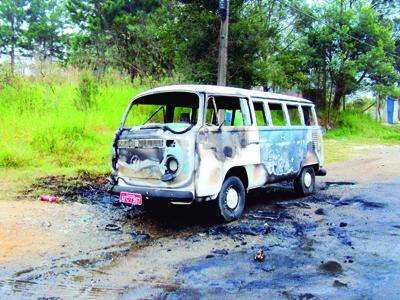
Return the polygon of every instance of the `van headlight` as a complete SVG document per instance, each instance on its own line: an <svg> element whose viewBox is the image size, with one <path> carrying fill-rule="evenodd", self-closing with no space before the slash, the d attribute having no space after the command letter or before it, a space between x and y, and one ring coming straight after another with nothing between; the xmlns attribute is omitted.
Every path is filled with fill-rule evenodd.
<svg viewBox="0 0 400 300"><path fill-rule="evenodd" d="M176 173L179 167L179 165L178 160L174 157L169 157L166 162L166 164L167 170L173 173Z"/></svg>

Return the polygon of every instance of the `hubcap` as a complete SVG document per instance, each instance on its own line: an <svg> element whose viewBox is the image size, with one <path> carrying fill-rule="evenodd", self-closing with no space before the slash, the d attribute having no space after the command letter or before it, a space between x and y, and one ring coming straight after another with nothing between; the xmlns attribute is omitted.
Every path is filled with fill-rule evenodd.
<svg viewBox="0 0 400 300"><path fill-rule="evenodd" d="M232 210L236 208L238 204L239 200L239 196L237 192L234 188L230 187L228 191L226 197L226 203L229 209L233 209Z"/></svg>
<svg viewBox="0 0 400 300"><path fill-rule="evenodd" d="M308 189L311 186L312 182L312 178L310 173L308 172L306 172L304 176L304 184Z"/></svg>

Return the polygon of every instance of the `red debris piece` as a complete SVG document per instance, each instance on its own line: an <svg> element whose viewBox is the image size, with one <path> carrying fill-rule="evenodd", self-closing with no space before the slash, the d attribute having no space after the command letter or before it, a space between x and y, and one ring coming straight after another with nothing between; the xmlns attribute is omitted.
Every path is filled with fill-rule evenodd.
<svg viewBox="0 0 400 300"><path fill-rule="evenodd" d="M40 197L41 202L42 201L53 202L57 202L58 200L58 198L54 196L48 195L44 195Z"/></svg>

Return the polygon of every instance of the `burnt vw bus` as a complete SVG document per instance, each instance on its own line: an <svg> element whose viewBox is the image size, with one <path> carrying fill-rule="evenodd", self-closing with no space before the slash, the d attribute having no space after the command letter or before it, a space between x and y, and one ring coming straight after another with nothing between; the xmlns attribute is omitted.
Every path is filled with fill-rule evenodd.
<svg viewBox="0 0 400 300"><path fill-rule="evenodd" d="M120 202L140 205L145 201L166 201L176 204L190 204L196 202L215 200L222 216L227 222L240 217L244 210L246 194L249 190L282 181L293 181L295 190L302 195L311 194L315 188L315 176L327 174L323 168L324 156L321 129L318 125L314 105L310 101L300 98L271 93L219 86L193 85L172 85L149 90L140 94L131 101L113 140L112 153L112 192L120 194Z"/></svg>

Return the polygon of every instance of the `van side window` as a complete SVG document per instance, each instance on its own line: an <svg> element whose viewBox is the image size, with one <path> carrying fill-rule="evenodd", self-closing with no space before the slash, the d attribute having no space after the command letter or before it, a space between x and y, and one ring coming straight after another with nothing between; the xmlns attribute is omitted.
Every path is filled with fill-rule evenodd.
<svg viewBox="0 0 400 300"><path fill-rule="evenodd" d="M287 124L285 115L282 104L278 103L268 103L269 108L271 113L272 122L274 126L286 126L286 124Z"/></svg>
<svg viewBox="0 0 400 300"><path fill-rule="evenodd" d="M302 109L304 117L305 125L308 126L312 126L316 125L314 118L314 115L313 115L311 106L302 106Z"/></svg>
<svg viewBox="0 0 400 300"><path fill-rule="evenodd" d="M268 121L267 123L266 115L264 110L264 106L262 102L253 102L253 104L255 112L256 122L257 126L268 126Z"/></svg>
<svg viewBox="0 0 400 300"><path fill-rule="evenodd" d="M235 97L226 97L216 96L214 97L218 112L222 111L225 113L222 117L224 121L223 126L237 126L250 125L251 123L250 113L249 106L247 99L243 99ZM214 110L213 103L211 99L209 99L207 105L206 124L211 125L209 124L217 125L217 118L215 115Z"/></svg>
<svg viewBox="0 0 400 300"><path fill-rule="evenodd" d="M290 120L290 124L293 126L299 126L303 125L298 107L297 105L293 105L287 104L287 108L289 115Z"/></svg>

